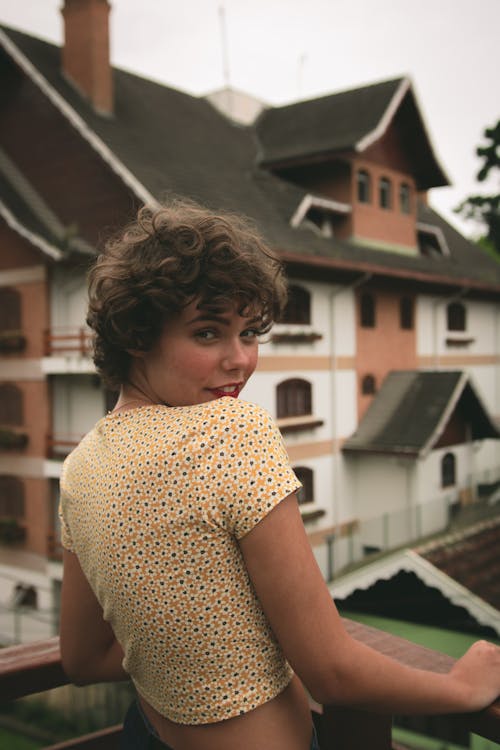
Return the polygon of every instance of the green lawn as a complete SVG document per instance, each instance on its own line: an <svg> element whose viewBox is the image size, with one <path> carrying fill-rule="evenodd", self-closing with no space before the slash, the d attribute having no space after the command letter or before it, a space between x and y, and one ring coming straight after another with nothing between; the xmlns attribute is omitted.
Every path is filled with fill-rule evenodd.
<svg viewBox="0 0 500 750"><path fill-rule="evenodd" d="M0 748L7 748L10 750L37 750L45 745L44 744L15 734L8 730L0 728Z"/></svg>

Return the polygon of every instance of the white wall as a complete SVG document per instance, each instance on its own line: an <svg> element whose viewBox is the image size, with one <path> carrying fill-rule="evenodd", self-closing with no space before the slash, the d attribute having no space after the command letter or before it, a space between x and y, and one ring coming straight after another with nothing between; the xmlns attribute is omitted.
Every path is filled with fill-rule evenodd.
<svg viewBox="0 0 500 750"><path fill-rule="evenodd" d="M56 376L53 381L53 396L54 434L58 436L79 438L88 432L100 418L104 417L104 399L102 390L95 376L72 375L70 376Z"/></svg>

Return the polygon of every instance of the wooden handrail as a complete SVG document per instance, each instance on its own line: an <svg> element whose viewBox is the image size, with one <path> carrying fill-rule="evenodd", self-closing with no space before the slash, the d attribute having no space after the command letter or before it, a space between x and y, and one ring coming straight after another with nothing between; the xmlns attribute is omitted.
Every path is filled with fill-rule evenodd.
<svg viewBox="0 0 500 750"><path fill-rule="evenodd" d="M44 351L46 356L67 352L77 352L82 355L89 355L91 348L92 336L92 332L82 327L78 328L59 329L50 330L45 330L43 336Z"/></svg>
<svg viewBox="0 0 500 750"><path fill-rule="evenodd" d="M69 682L62 668L58 637L45 641L0 649L0 693L5 700L12 700L63 685ZM330 706L319 708L322 713L320 725L322 740L322 750L348 750L365 750L366 746L373 750L389 750L391 746L390 733L391 717ZM380 652L410 666L442 673L449 671L455 660L445 655L384 632L344 618L344 625L353 637ZM453 715L451 719L466 729L494 742L500 742L500 700L485 710L472 714Z"/></svg>

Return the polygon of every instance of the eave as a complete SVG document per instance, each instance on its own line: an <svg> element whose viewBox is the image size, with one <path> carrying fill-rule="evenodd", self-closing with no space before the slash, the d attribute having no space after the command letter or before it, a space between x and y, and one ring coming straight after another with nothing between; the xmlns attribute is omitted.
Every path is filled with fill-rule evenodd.
<svg viewBox="0 0 500 750"><path fill-rule="evenodd" d="M369 274L374 278L381 280L392 280L397 279L426 287L439 288L439 293L446 293L458 290L496 295L500 294L500 284L483 282L463 276L454 276L443 274L435 274L414 269L392 268L385 265L363 261L350 261L346 259L296 253L278 247L274 248L279 254L282 261L289 267L299 271L310 270L338 272L338 274L354 278L362 274Z"/></svg>
<svg viewBox="0 0 500 750"><path fill-rule="evenodd" d="M83 119L68 103L64 98L40 73L5 33L0 28L0 44L11 58L52 103L79 134L93 149L142 203L152 206L159 206L158 201L144 186L96 133L88 125Z"/></svg>

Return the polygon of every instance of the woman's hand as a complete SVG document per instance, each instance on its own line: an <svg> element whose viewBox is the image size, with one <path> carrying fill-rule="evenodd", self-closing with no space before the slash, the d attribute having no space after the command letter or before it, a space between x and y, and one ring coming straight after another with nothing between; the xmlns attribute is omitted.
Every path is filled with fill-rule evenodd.
<svg viewBox="0 0 500 750"><path fill-rule="evenodd" d="M315 700L323 704L339 704L388 713L417 714L438 714L475 711L487 707L500 693L500 652L496 646L482 642L475 644L447 675L408 667L379 653L352 638L346 631L316 562L306 535L295 496L291 495L280 503L239 542L250 578L266 615L287 659Z"/></svg>
<svg viewBox="0 0 500 750"><path fill-rule="evenodd" d="M492 703L500 696L500 648L489 642L482 640L473 644L469 649L455 664L450 673L450 678L462 685L467 706L464 710L469 711L479 710Z"/></svg>

